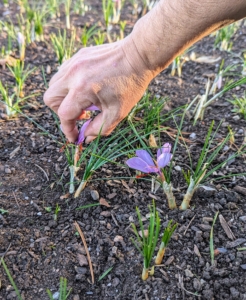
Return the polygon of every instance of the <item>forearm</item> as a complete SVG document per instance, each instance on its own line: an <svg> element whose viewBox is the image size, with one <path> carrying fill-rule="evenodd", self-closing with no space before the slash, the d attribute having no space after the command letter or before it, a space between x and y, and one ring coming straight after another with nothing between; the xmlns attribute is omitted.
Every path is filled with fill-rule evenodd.
<svg viewBox="0 0 246 300"><path fill-rule="evenodd" d="M245 17L246 17L246 0L219 0L215 1L201 0L160 0L160 2L145 16L138 21L134 27L131 38L138 52L147 68L157 74L169 65L174 58L197 41L214 31Z"/></svg>

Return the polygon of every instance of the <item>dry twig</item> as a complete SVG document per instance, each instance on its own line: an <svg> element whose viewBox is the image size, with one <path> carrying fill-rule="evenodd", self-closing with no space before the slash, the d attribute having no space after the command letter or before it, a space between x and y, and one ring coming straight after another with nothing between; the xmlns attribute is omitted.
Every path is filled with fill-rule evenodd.
<svg viewBox="0 0 246 300"><path fill-rule="evenodd" d="M79 233L82 240L83 244L84 245L88 260L91 274L92 280L92 284L94 284L94 274L91 260L87 245L84 235L77 222L74 223L74 224L76 228Z"/></svg>
<svg viewBox="0 0 246 300"><path fill-rule="evenodd" d="M192 222L196 216L196 213L194 216L190 221L184 233L184 235L185 235Z"/></svg>

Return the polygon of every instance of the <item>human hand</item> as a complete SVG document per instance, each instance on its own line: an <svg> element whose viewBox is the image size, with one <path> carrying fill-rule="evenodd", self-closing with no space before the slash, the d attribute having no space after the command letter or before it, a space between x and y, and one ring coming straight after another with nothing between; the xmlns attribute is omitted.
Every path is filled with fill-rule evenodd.
<svg viewBox="0 0 246 300"><path fill-rule="evenodd" d="M78 136L78 130L76 125L76 121L84 117L86 108L94 105L101 109L101 113L94 118L85 130L86 142L88 143L94 139L100 131L102 135L106 135L110 134L120 121L129 113L132 108L140 99L144 93L149 83L154 77L153 72L148 69L138 52L134 43L130 35L123 40L110 44L93 47L83 48L69 60L64 63L50 81L49 87L44 96L44 103L58 114L61 122L62 130L70 142L75 142Z"/></svg>

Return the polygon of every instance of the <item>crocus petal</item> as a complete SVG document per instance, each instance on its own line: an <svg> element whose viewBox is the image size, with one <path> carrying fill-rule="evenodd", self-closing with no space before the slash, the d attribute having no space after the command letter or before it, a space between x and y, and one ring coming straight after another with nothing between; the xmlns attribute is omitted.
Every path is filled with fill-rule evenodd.
<svg viewBox="0 0 246 300"><path fill-rule="evenodd" d="M153 166L149 166L145 161L138 157L133 157L135 158L130 158L130 159L126 161L126 163L129 167L140 171L144 173L150 173L154 172L156 173L158 172L158 168Z"/></svg>
<svg viewBox="0 0 246 300"><path fill-rule="evenodd" d="M89 106L89 107L84 110L86 111L96 111L100 110L97 106L93 105Z"/></svg>
<svg viewBox="0 0 246 300"><path fill-rule="evenodd" d="M162 147L161 149L158 149L157 154L157 158L163 153L170 153L171 149L171 144L169 143L165 143Z"/></svg>
<svg viewBox="0 0 246 300"><path fill-rule="evenodd" d="M145 150L136 150L136 155L144 161L150 166L154 166L155 168L155 165L152 158L149 153Z"/></svg>
<svg viewBox="0 0 246 300"><path fill-rule="evenodd" d="M218 89L221 89L222 85L222 76L220 75L218 79L217 84Z"/></svg>
<svg viewBox="0 0 246 300"><path fill-rule="evenodd" d="M80 130L78 138L75 144L79 145L80 144L84 142L85 138L85 131L92 119L90 119L84 123Z"/></svg>
<svg viewBox="0 0 246 300"><path fill-rule="evenodd" d="M22 33L20 32L18 32L17 37L18 44L20 45L20 46L25 44L25 39Z"/></svg>
<svg viewBox="0 0 246 300"><path fill-rule="evenodd" d="M157 164L159 168L163 168L169 163L172 158L172 154L170 153L162 153L157 159Z"/></svg>

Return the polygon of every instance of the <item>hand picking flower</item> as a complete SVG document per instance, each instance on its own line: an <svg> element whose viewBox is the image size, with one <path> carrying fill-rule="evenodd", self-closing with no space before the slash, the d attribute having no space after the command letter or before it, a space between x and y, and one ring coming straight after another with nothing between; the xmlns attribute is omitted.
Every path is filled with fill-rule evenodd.
<svg viewBox="0 0 246 300"><path fill-rule="evenodd" d="M84 142L85 138L85 131L92 119L90 119L86 121L82 126L79 132L79 135L77 141L74 143L77 145L82 144ZM97 106L93 105L91 105L91 106L85 109L85 111L96 111L100 110Z"/></svg>

